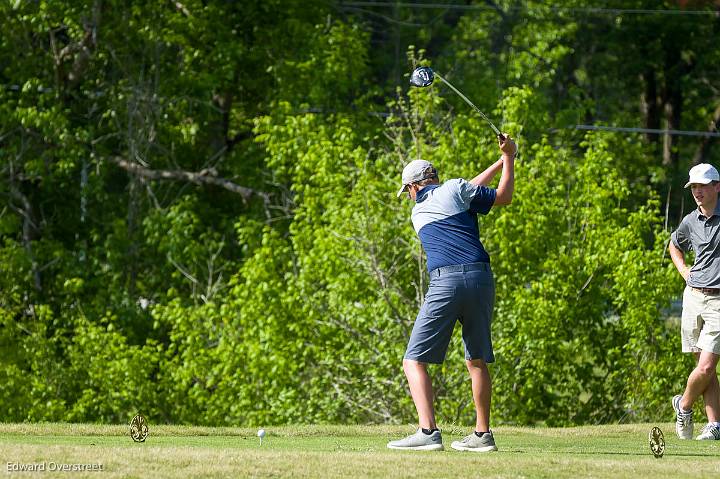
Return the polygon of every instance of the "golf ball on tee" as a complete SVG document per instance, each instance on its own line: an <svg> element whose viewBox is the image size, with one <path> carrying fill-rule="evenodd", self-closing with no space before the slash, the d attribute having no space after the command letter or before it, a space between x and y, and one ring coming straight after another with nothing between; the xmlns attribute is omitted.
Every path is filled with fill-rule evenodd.
<svg viewBox="0 0 720 479"><path fill-rule="evenodd" d="M261 439L263 439L265 437L265 433L266 434L264 429L259 429L257 433L257 436Z"/></svg>

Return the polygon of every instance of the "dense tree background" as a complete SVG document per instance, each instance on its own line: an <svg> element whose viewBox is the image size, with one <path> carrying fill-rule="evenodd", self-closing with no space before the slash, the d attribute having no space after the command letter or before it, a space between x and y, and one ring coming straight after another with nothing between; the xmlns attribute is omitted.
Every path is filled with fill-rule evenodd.
<svg viewBox="0 0 720 479"><path fill-rule="evenodd" d="M480 219L481 235L491 254L498 288L495 322L494 423L558 425L653 420L670 416L669 397L681 389L693 359L680 353L677 299L684 285L665 254L669 232L693 206L683 186L688 168L699 161L720 165L717 125L720 121L720 1L569 0L556 7L541 1L502 0L429 2L288 0L123 2L115 0L55 1L7 0L0 2L0 396L1 421L45 420L123 422L139 411L155 422L231 425L336 422L411 422L415 414L401 370L401 355L427 283L422 252L409 220L411 203L394 198L403 164L420 156L437 164L443 178L473 176L497 159L498 149L486 124L444 85L409 90L408 73L420 63L434 67L516 138L520 148L515 202ZM445 364L432 369L440 422L472 423L473 409L457 333Z"/></svg>

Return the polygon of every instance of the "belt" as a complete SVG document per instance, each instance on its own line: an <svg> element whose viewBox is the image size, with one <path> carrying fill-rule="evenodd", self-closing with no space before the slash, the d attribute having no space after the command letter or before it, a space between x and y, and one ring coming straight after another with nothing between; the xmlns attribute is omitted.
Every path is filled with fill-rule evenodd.
<svg viewBox="0 0 720 479"><path fill-rule="evenodd" d="M483 271L491 271L490 263L484 262L480 262L476 263L473 263L440 267L430 271L430 277L438 277L445 274L456 272Z"/></svg>
<svg viewBox="0 0 720 479"><path fill-rule="evenodd" d="M690 288L698 292L708 295L720 295L720 288L703 288L693 287L691 286Z"/></svg>

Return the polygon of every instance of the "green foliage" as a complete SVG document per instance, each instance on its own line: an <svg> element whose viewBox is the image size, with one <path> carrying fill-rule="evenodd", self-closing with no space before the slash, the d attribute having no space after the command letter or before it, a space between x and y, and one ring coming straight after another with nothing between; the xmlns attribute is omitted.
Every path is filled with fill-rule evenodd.
<svg viewBox="0 0 720 479"><path fill-rule="evenodd" d="M397 6L390 14L379 4L358 9L327 1L163 2L142 5L111 1L0 2L0 354L0 420L124 422L140 411L154 422L220 425L311 423L403 423L416 416L400 366L405 345L427 286L424 256L409 219L411 202L395 198L402 166L411 159L426 158L439 167L441 179L473 177L498 158L497 144L486 123L440 82L427 89L406 89L406 73L419 64L436 67L519 143L514 203L480 219L481 238L490 252L497 283L493 414L495 422L560 425L655 419L670 412L667 397L681 388L693 360L679 353L679 326L669 305L683 285L665 254L670 228L682 211L677 176L699 151L706 161L717 161L717 148L683 138L663 153L659 135L589 134L571 127L587 122L640 126L652 123L652 111L670 111L679 104L683 128L704 129L717 110L718 94L708 79L719 57L713 22L703 16L603 13L581 0L550 8L545 2L501 0L492 7L443 12ZM472 423L473 411L459 336L454 335L445 365L431 368L441 422ZM622 8L658 9L652 2L636 0ZM228 184L253 193L238 196Z"/></svg>
<svg viewBox="0 0 720 479"><path fill-rule="evenodd" d="M642 155L640 148L604 135L588 135L583 156L545 144L535 145L528 161L519 163L517 200L496 218L489 248L497 248L495 272L499 278L497 317L498 370L495 390L504 419L525 423L539 420L554 425L646 419L653 417L644 407L658 407L658 398L635 389L638 382L652 383L665 377L661 372L678 359L675 355L660 354L657 340L666 336L664 317L657 312L668 305L675 283L663 255L668 236L657 213L659 204L648 188L631 190L615 163L624 153L634 158ZM663 364L651 374L650 364ZM640 204L635 211L628 210L628 204ZM642 206L642 197L651 198Z"/></svg>
<svg viewBox="0 0 720 479"><path fill-rule="evenodd" d="M73 380L71 384L75 389L73 400L65 416L67 420L79 422L88 418L107 423L124 423L127 419L127 415L140 411L152 416L162 415L163 407L158 401L156 380L162 349L154 340L148 340L141 346L129 345L126 337L118 327L118 317L106 316L97 325L80 318L75 325L72 343L67 349L67 355L70 363L67 374Z"/></svg>

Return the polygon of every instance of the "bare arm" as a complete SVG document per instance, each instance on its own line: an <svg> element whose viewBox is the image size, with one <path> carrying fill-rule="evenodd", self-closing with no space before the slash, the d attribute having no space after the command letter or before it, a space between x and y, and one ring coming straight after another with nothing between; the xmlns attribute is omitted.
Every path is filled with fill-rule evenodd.
<svg viewBox="0 0 720 479"><path fill-rule="evenodd" d="M470 184L471 183L478 186L487 186L501 169L503 164L503 159L501 158L477 176L470 180Z"/></svg>
<svg viewBox="0 0 720 479"><path fill-rule="evenodd" d="M678 248L674 244L671 239L668 247L671 258L676 268L683 278L687 281L689 273L689 267L686 265L685 260L684 253Z"/></svg>
<svg viewBox="0 0 720 479"><path fill-rule="evenodd" d="M503 154L501 159L502 163L502 174L496 192L494 206L508 205L512 202L512 198L514 190L514 160L517 149L515 144L509 135L505 134L505 140L500 142L500 148Z"/></svg>

